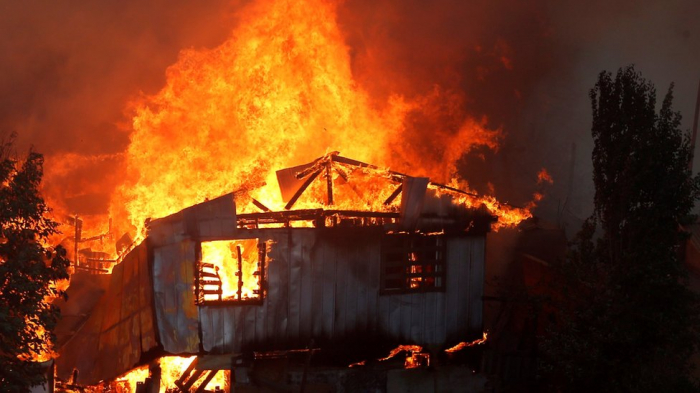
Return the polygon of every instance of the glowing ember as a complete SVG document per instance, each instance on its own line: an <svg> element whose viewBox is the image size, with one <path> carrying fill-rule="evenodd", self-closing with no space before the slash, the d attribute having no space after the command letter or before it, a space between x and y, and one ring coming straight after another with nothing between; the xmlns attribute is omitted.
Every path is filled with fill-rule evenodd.
<svg viewBox="0 0 700 393"><path fill-rule="evenodd" d="M483 337L480 339L475 340L471 342L462 342L451 348L445 350L445 352L449 353L453 353L461 350L465 348L474 346L482 344L486 342L487 340L488 334L487 332L483 332Z"/></svg>
<svg viewBox="0 0 700 393"><path fill-rule="evenodd" d="M388 356L384 358L380 358L379 361L385 361L390 359L394 357L400 353L405 351L410 352L418 352L422 351L422 347L417 345L401 345L391 351Z"/></svg>
<svg viewBox="0 0 700 393"><path fill-rule="evenodd" d="M137 382L143 382L149 375L149 371L148 366L143 366L132 370L125 375L116 379L116 383L125 387L128 392L136 392Z"/></svg>

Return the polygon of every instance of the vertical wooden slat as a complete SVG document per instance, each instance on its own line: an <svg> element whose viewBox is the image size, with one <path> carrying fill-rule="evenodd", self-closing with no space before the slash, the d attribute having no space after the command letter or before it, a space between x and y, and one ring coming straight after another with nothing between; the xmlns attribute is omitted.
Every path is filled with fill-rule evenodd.
<svg viewBox="0 0 700 393"><path fill-rule="evenodd" d="M335 297L336 271L336 265L335 256L332 248L325 242L322 247L323 275L323 330L326 337L332 337L335 329L335 315L336 311L335 307L336 301Z"/></svg>

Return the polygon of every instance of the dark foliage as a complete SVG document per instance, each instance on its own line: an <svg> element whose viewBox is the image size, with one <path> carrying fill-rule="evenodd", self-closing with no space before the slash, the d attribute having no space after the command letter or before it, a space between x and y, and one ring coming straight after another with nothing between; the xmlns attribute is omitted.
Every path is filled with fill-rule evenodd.
<svg viewBox="0 0 700 393"><path fill-rule="evenodd" d="M565 295L559 309L558 322L543 343L544 364L541 369L544 385L548 391L664 392L699 391L690 377L689 359L698 344L697 298L685 285L685 270L678 252L687 237L680 228L700 194L700 177L693 177L689 168L691 157L689 137L680 130L680 114L672 110L672 84L657 114L655 88L630 66L619 70L614 79L610 73L602 72L590 94L593 112L592 134L595 144L593 155L595 194L595 211L573 242L569 260L561 266L563 281L559 291Z"/></svg>
<svg viewBox="0 0 700 393"><path fill-rule="evenodd" d="M8 157L12 141L0 144L0 387L3 392L26 392L32 386L45 381L37 355L50 351L53 338L51 333L59 317L59 309L50 303L50 299L64 294L51 285L59 280L67 279L69 262L64 249L60 247L53 249L46 246L48 237L56 233L57 224L47 217L48 209L39 193L39 187L42 176L43 158L40 154L31 151L23 162Z"/></svg>

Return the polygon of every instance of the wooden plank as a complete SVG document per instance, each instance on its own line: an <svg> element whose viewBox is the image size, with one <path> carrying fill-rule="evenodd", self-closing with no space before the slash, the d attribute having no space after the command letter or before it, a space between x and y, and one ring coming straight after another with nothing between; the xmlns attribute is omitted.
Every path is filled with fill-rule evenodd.
<svg viewBox="0 0 700 393"><path fill-rule="evenodd" d="M187 380L190 374L194 369L198 361L198 358L194 358L190 363L186 369L181 375L175 382L175 383L178 387L182 389L186 380Z"/></svg>
<svg viewBox="0 0 700 393"><path fill-rule="evenodd" d="M325 174L327 186L327 205L333 205L333 185L331 169L330 160L325 166Z"/></svg>
<svg viewBox="0 0 700 393"><path fill-rule="evenodd" d="M398 196L401 192L403 188L403 183L396 188L384 202L384 205L390 205Z"/></svg>
<svg viewBox="0 0 700 393"><path fill-rule="evenodd" d="M209 382L214 378L218 371L209 371L205 378L199 386L195 392L196 393L201 393L205 392L205 389Z"/></svg>
<svg viewBox="0 0 700 393"><path fill-rule="evenodd" d="M256 199L255 198L251 198L253 204L257 207L264 212L271 212L271 209L270 209L262 203Z"/></svg>
<svg viewBox="0 0 700 393"><path fill-rule="evenodd" d="M190 389L202 375L206 371L202 370L194 370L190 377L185 382L178 386L181 390L184 393L189 393Z"/></svg>
<svg viewBox="0 0 700 393"><path fill-rule="evenodd" d="M290 210L294 205L298 199L308 187L318 176L321 173L322 169L318 169L310 175L308 177L306 180L295 193L290 200L285 206L285 210Z"/></svg>

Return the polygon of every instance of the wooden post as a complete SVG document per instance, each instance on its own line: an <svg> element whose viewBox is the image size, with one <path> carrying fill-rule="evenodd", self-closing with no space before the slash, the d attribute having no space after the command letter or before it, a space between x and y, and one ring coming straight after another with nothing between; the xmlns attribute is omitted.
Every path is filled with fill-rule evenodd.
<svg viewBox="0 0 700 393"><path fill-rule="evenodd" d="M238 274L238 285L237 296L238 300L242 300L243 277L242 279L243 274L242 259L242 253L240 245L237 246L238 269L237 276Z"/></svg>
<svg viewBox="0 0 700 393"><path fill-rule="evenodd" d="M333 185L332 180L331 163L329 160L326 164L326 169L325 173L327 185L327 205L333 205L334 201L333 200Z"/></svg>

